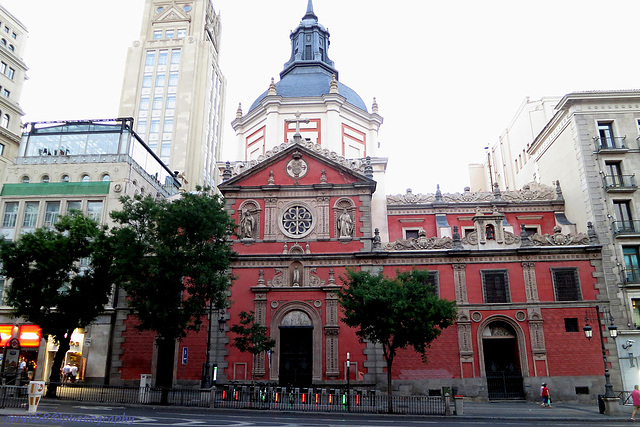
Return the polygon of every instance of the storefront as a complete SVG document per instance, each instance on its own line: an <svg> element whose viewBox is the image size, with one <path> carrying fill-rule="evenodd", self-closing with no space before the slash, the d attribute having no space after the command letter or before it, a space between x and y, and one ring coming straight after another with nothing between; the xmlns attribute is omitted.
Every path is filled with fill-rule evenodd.
<svg viewBox="0 0 640 427"><path fill-rule="evenodd" d="M17 338L20 350L19 359L19 370L18 374L23 380L33 379L37 368L38 354L42 334L40 326L29 324L16 325L10 324L0 324L0 347L4 350L8 342L13 338ZM4 355L4 351L0 353L0 367Z"/></svg>

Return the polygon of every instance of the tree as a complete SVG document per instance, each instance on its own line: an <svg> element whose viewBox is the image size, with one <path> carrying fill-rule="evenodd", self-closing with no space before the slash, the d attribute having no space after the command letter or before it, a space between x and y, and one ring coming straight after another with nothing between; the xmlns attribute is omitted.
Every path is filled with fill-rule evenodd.
<svg viewBox="0 0 640 427"><path fill-rule="evenodd" d="M112 231L115 238L115 270L119 282L127 294L129 305L139 320L138 329L155 331L158 354L156 377L156 385L163 387L172 387L175 341L186 336L187 331L195 329L201 317L206 316L209 300L215 307L224 307L226 303L226 292L231 281L228 274L229 260L232 253L228 238L236 226L224 209L224 205L219 196L210 194L208 189L200 189L195 193L183 193L174 201L137 196L120 198L123 206L121 210L110 213L117 225Z"/></svg>
<svg viewBox="0 0 640 427"><path fill-rule="evenodd" d="M238 335L234 339L233 345L241 352L250 352L254 357L254 365L257 356L272 349L276 344L275 340L270 338L266 335L267 327L256 322L254 311L246 312L242 310L239 314L240 324L234 324L230 329L231 332ZM252 378L254 377L255 365L252 369Z"/></svg>
<svg viewBox="0 0 640 427"><path fill-rule="evenodd" d="M344 316L342 319L347 326L360 328L355 334L361 339L381 344L387 368L388 412L393 413L392 398L392 366L397 350L412 346L416 352L420 353L426 363L426 349L440 334L442 330L453 324L457 311L454 303L437 297L434 287L428 283L429 271L413 269L409 272L397 272L395 278L388 278L381 275L373 275L368 272L348 270L346 279L342 278L345 285L339 292L339 302L342 307Z"/></svg>
<svg viewBox="0 0 640 427"><path fill-rule="evenodd" d="M51 336L58 345L50 375L47 396L52 397L56 396L56 386L60 381L60 369L69 348L72 332L89 324L102 312L109 299L113 282L112 269L112 243L104 227L75 210L68 216L61 216L53 228L40 228L31 233L23 234L16 242L4 241L0 242L0 254L2 261L2 273L12 281L7 293L7 304L13 308L13 314L41 327L43 336Z"/></svg>

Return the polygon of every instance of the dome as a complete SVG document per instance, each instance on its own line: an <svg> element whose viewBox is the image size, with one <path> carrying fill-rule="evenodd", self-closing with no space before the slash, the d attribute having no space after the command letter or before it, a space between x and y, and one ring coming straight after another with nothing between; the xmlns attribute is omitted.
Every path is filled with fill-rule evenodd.
<svg viewBox="0 0 640 427"><path fill-rule="evenodd" d="M307 97L321 97L322 95L330 93L331 75L318 67L302 68L304 67L298 67L284 76L276 85L276 93L284 98ZM346 102L364 111L368 110L361 97L352 89L342 83L338 82L338 91L340 95L346 98ZM261 101L267 96L268 90L263 93L254 101L249 110L250 111L259 106Z"/></svg>

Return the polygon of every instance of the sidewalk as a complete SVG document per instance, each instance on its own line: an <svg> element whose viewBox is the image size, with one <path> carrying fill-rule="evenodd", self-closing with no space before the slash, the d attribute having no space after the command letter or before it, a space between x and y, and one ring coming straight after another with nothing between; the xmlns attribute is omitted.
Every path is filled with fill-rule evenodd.
<svg viewBox="0 0 640 427"><path fill-rule="evenodd" d="M542 408L540 403L530 402L511 402L507 401L495 402L474 402L464 401L464 414L457 417L472 420L486 420L490 419L501 420L544 420L567 421L581 421L587 423L599 423L629 421L633 407L629 405L620 406L620 416L610 416L600 414L597 403L589 404L567 403L554 403L551 408ZM640 410L636 417L640 424Z"/></svg>

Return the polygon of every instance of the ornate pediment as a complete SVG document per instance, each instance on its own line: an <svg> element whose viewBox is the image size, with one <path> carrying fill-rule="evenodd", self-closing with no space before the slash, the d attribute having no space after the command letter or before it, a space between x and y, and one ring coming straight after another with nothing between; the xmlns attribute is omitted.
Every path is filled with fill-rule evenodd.
<svg viewBox="0 0 640 427"><path fill-rule="evenodd" d="M177 22L191 22L191 17L181 9L174 6L170 7L164 8L154 20L154 23L158 23Z"/></svg>
<svg viewBox="0 0 640 427"><path fill-rule="evenodd" d="M389 251L418 250L426 250L449 249L453 248L453 241L451 238L447 237L440 238L434 237L427 238L424 230L420 230L418 238L403 239L399 239L393 242L388 243L383 246L383 249Z"/></svg>
<svg viewBox="0 0 640 427"><path fill-rule="evenodd" d="M590 245L590 240L587 234L582 233L572 234L574 233L564 234L561 233L561 227L557 226L554 229L554 234L545 234L541 235L536 233L528 237L534 246L557 246L580 245Z"/></svg>

